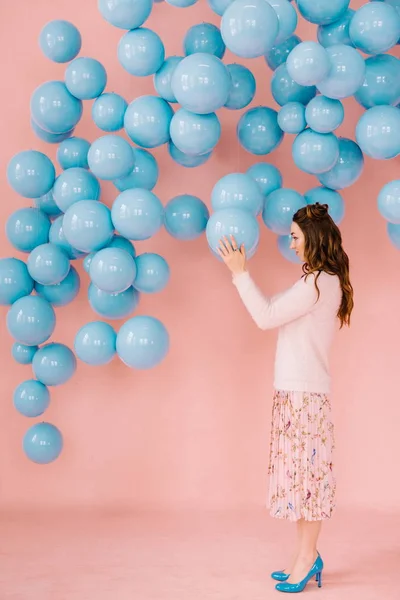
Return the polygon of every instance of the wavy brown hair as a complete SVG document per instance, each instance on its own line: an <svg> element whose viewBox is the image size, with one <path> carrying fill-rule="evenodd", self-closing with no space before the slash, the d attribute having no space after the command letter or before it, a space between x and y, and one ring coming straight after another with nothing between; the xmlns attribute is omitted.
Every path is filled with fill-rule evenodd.
<svg viewBox="0 0 400 600"><path fill-rule="evenodd" d="M316 203L301 208L293 215L293 221L299 226L305 237L305 262L302 267L305 277L312 273L316 273L315 282L319 298L320 293L317 282L319 276L322 271L339 277L342 293L342 300L337 315L340 321L340 328L344 325L350 326L350 317L354 306L353 295L353 288L350 281L349 272L349 259L342 245L342 237L339 229L328 212L328 205Z"/></svg>

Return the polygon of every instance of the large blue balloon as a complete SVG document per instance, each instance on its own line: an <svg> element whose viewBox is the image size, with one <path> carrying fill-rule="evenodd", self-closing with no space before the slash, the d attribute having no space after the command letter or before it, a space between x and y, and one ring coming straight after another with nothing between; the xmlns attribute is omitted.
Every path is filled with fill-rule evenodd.
<svg viewBox="0 0 400 600"><path fill-rule="evenodd" d="M274 9L277 15L279 24L278 33L274 43L276 45L283 43L293 34L297 26L297 22L298 20L296 11L290 3L289 0L266 0Z"/></svg>
<svg viewBox="0 0 400 600"><path fill-rule="evenodd" d="M104 365L110 362L116 353L116 333L111 325L107 323L99 321L93 321L80 328L75 337L74 346L75 353L80 360L90 365L97 366Z"/></svg>
<svg viewBox="0 0 400 600"><path fill-rule="evenodd" d="M256 81L254 76L249 69L239 64L234 63L227 65L227 68L231 77L231 84L228 98L224 106L229 109L237 110L246 107L253 100L256 90Z"/></svg>
<svg viewBox="0 0 400 600"><path fill-rule="evenodd" d="M289 235L293 216L296 211L304 206L306 202L303 196L294 190L287 188L279 188L268 195L266 199L262 215L265 225L275 233L281 235Z"/></svg>
<svg viewBox="0 0 400 600"><path fill-rule="evenodd" d="M278 168L273 165L265 162L260 162L253 165L247 170L247 174L251 176L258 184L264 197L276 189L282 187L282 176Z"/></svg>
<svg viewBox="0 0 400 600"><path fill-rule="evenodd" d="M278 147L282 140L284 135L277 122L277 113L274 109L267 107L256 107L249 110L242 114L237 126L237 135L240 143L244 149L253 154L258 155L264 155L268 154Z"/></svg>
<svg viewBox="0 0 400 600"><path fill-rule="evenodd" d="M307 20L312 23L326 25L334 22L341 18L348 8L351 0L298 0L297 3L300 14Z"/></svg>
<svg viewBox="0 0 400 600"><path fill-rule="evenodd" d="M152 0L98 0L98 8L104 19L116 27L128 30L139 28L147 20L151 13L153 5Z"/></svg>
<svg viewBox="0 0 400 600"><path fill-rule="evenodd" d="M350 37L355 46L367 54L377 54L385 52L397 44L400 37L400 15L397 11L396 8L385 2L371 2L362 6L356 11L351 20L349 31Z"/></svg>
<svg viewBox="0 0 400 600"><path fill-rule="evenodd" d="M368 58L365 62L366 66L365 78L362 85L355 94L355 99L365 108L369 108L379 105L390 105L397 106L400 102L400 60L394 56L382 54Z"/></svg>
<svg viewBox="0 0 400 600"><path fill-rule="evenodd" d="M39 127L52 133L63 133L71 131L79 122L82 115L82 101L74 97L68 90L64 82L58 81L48 81L36 88L32 95L30 102L30 108L32 117Z"/></svg>
<svg viewBox="0 0 400 600"><path fill-rule="evenodd" d="M103 180L112 180L126 176L131 173L134 166L134 155L133 150L129 143L123 138L117 135L109 134L99 138L92 143L88 153L88 163L90 168L94 175Z"/></svg>
<svg viewBox="0 0 400 600"><path fill-rule="evenodd" d="M277 15L273 8L264 0L237 0L228 6L223 15L221 21L221 33L225 44L235 55L245 58L255 58L263 55L272 48L279 33L279 23Z"/></svg>
<svg viewBox="0 0 400 600"><path fill-rule="evenodd" d="M386 220L394 224L400 225L400 180L393 180L384 185L378 195L378 210Z"/></svg>
<svg viewBox="0 0 400 600"><path fill-rule="evenodd" d="M7 328L9 332L16 341L29 346L36 346L42 344L49 339L53 332L55 327L56 319L54 310L48 302L39 296L26 296L19 299L12 305L7 314Z"/></svg>
<svg viewBox="0 0 400 600"><path fill-rule="evenodd" d="M32 362L32 368L35 376L39 381L48 386L55 386L65 384L74 374L77 366L76 359L72 351L66 345L58 343L50 343L43 346L36 352Z"/></svg>
<svg viewBox="0 0 400 600"><path fill-rule="evenodd" d="M229 71L219 58L210 54L202 53L197 53L185 57L176 67L172 76L171 84L172 90L178 102L186 109L197 114L209 114L221 108L226 102L230 93L231 81Z"/></svg>
<svg viewBox="0 0 400 600"><path fill-rule="evenodd" d="M0 305L12 305L15 301L24 296L28 296L32 292L34 283L28 271L26 264L22 261L16 258L0 258Z"/></svg>
<svg viewBox="0 0 400 600"><path fill-rule="evenodd" d="M83 252L89 253L107 246L113 235L113 226L111 218L111 212L109 208L100 202L91 200L83 200L74 204L68 209L63 218L62 226L65 238L73 247Z"/></svg>
<svg viewBox="0 0 400 600"><path fill-rule="evenodd" d="M288 235L277 235L277 242L278 248L283 257L290 262L296 264L301 264L301 260L292 248L290 247L292 243L292 237L289 233Z"/></svg>
<svg viewBox="0 0 400 600"><path fill-rule="evenodd" d="M369 156L376 159L390 159L400 154L400 109L392 106L376 106L365 111L358 121L356 128L356 140L362 151Z"/></svg>
<svg viewBox="0 0 400 600"><path fill-rule="evenodd" d="M245 210L249 210L252 214L257 215L262 211L264 200L263 195L256 181L250 175L241 173L230 173L217 181L212 190L211 197L211 203L214 211L226 208L240 208Z"/></svg>
<svg viewBox="0 0 400 600"><path fill-rule="evenodd" d="M89 271L90 277L93 283L101 290L113 293L119 293L124 291L132 285L135 279L137 271L135 260L130 254L121 248L108 247L101 250L95 254L91 261Z"/></svg>
<svg viewBox="0 0 400 600"><path fill-rule="evenodd" d="M286 63L282 63L273 73L271 80L271 92L274 99L281 107L289 102L299 102L306 105L316 94L316 90L315 86L304 86L297 83L292 79L288 72Z"/></svg>
<svg viewBox="0 0 400 600"><path fill-rule="evenodd" d="M212 151L199 155L192 155L186 154L180 150L170 141L168 144L168 148L169 154L174 161L178 164L186 168L194 168L202 165L206 163L212 155Z"/></svg>
<svg viewBox="0 0 400 600"><path fill-rule="evenodd" d="M289 76L298 84L304 86L311 86L316 84L323 80L328 74L331 67L329 57L324 47L317 43L312 41L306 41L296 45L290 53L286 61L286 65Z"/></svg>
<svg viewBox="0 0 400 600"><path fill-rule="evenodd" d="M49 241L53 244L60 247L66 254L70 260L75 260L83 257L86 253L79 250L75 248L69 243L65 237L63 227L63 214L54 220L51 225L49 235Z"/></svg>
<svg viewBox="0 0 400 600"><path fill-rule="evenodd" d="M116 347L118 355L123 362L129 367L137 369L149 369L154 367L160 363L168 353L169 347L169 335L164 325L158 319L148 316L137 316L130 319L123 324L117 335Z"/></svg>
<svg viewBox="0 0 400 600"><path fill-rule="evenodd" d="M165 60L163 64L153 77L154 86L160 97L169 102L173 103L177 102L174 92L172 90L171 83L173 74L178 64L182 61L183 57L179 56L171 56Z"/></svg>
<svg viewBox="0 0 400 600"><path fill-rule="evenodd" d="M244 244L247 257L250 259L255 253L258 247L260 234L258 222L256 218L250 211L237 208L226 208L214 212L209 218L206 229L206 235L209 246L214 255L219 257L218 250L221 238L226 235L229 239L230 235L234 236L239 246Z"/></svg>
<svg viewBox="0 0 400 600"><path fill-rule="evenodd" d="M92 117L95 124L101 129L107 132L113 132L122 129L124 124L124 116L128 105L124 98L118 94L114 93L104 93L97 98L93 104L92 109Z"/></svg>
<svg viewBox="0 0 400 600"><path fill-rule="evenodd" d="M137 98L129 104L124 117L124 126L127 134L134 143L145 148L153 148L162 145L169 141L170 137L169 131L170 123L174 113L170 105L163 99L155 96L145 95Z"/></svg>
<svg viewBox="0 0 400 600"><path fill-rule="evenodd" d="M36 282L45 285L54 285L59 283L67 276L70 269L70 262L66 253L57 245L51 243L47 243L36 247L29 255L27 263L29 273Z"/></svg>
<svg viewBox="0 0 400 600"><path fill-rule="evenodd" d="M168 283L170 278L170 269L166 260L158 254L154 253L144 253L136 257L137 274L133 284L134 288L143 293L156 293L162 291Z"/></svg>
<svg viewBox="0 0 400 600"><path fill-rule="evenodd" d="M91 144L85 139L77 137L71 137L60 144L57 150L57 161L62 169L77 167L88 169L89 167L87 160L87 155Z"/></svg>
<svg viewBox="0 0 400 600"><path fill-rule="evenodd" d="M31 127L36 136L43 141L47 143L56 144L60 143L66 139L72 136L74 132L74 129L63 133L52 133L42 129L31 117L30 121Z"/></svg>
<svg viewBox="0 0 400 600"><path fill-rule="evenodd" d="M55 202L53 193L53 189L48 192L48 193L44 195L34 199L34 203L36 208L40 210L51 218L59 216L62 212Z"/></svg>
<svg viewBox="0 0 400 600"><path fill-rule="evenodd" d="M47 23L41 30L39 38L39 46L46 57L55 62L60 63L65 63L74 59L78 54L81 48L81 36L79 30L71 22L63 20L54 20Z"/></svg>
<svg viewBox="0 0 400 600"><path fill-rule="evenodd" d="M305 111L305 118L307 123L312 130L319 133L328 133L333 131L342 124L344 117L344 109L342 104L339 100L331 99L321 95L318 95L309 102Z"/></svg>
<svg viewBox="0 0 400 600"><path fill-rule="evenodd" d="M112 181L120 192L133 188L143 188L151 191L155 186L158 180L159 172L157 161L151 153L143 149L137 148L133 148L134 156L134 166L132 172L126 176Z"/></svg>
<svg viewBox="0 0 400 600"><path fill-rule="evenodd" d="M104 91L107 81L107 74L103 65L94 58L80 57L73 60L66 69L65 74L65 83L68 90L73 96L81 100L85 100L97 98Z"/></svg>
<svg viewBox="0 0 400 600"><path fill-rule="evenodd" d="M149 238L156 234L163 224L164 210L162 205L158 197L148 190L138 188L127 190L118 195L113 204L111 214L113 225L118 232L125 237L132 240L144 240Z"/></svg>
<svg viewBox="0 0 400 600"><path fill-rule="evenodd" d="M305 106L298 102L289 102L281 108L278 114L278 124L284 133L297 134L304 130L306 126L305 113Z"/></svg>
<svg viewBox="0 0 400 600"><path fill-rule="evenodd" d="M130 315L138 305L140 296L139 292L132 287L129 288L123 292L118 294L106 292L101 290L91 283L88 291L89 303L94 312L107 319L121 319Z"/></svg>
<svg viewBox="0 0 400 600"><path fill-rule="evenodd" d="M221 127L219 119L215 113L204 115L195 114L183 108L177 111L171 120L170 129L170 134L173 144L183 153L195 155L201 155L210 153L219 141L221 133Z"/></svg>
<svg viewBox="0 0 400 600"><path fill-rule="evenodd" d="M329 208L329 213L334 222L338 225L342 222L345 212L345 205L342 196L336 191L323 187L316 187L307 191L304 195L307 204L313 204L317 203L323 204L327 204Z"/></svg>
<svg viewBox="0 0 400 600"><path fill-rule="evenodd" d="M6 225L6 234L9 241L17 250L24 252L30 252L38 245L48 242L49 238L49 232L51 224L47 215L43 212L36 208L22 208L11 214L7 220Z"/></svg>
<svg viewBox="0 0 400 600"><path fill-rule="evenodd" d="M13 156L9 162L7 168L7 179L11 187L20 195L27 198L36 198L46 194L50 191L53 186L55 178L55 169L49 158L41 152L33 150L23 151Z"/></svg>
<svg viewBox="0 0 400 600"><path fill-rule="evenodd" d="M345 138L339 138L339 157L334 167L330 170L318 176L319 182L330 189L339 190L351 186L360 176L362 172L364 164L363 154L359 146L352 140Z"/></svg>
<svg viewBox="0 0 400 600"><path fill-rule="evenodd" d="M226 48L221 35L219 28L210 23L203 23L192 26L186 33L183 42L184 51L186 56L196 53L208 53L216 56L221 59L223 58Z"/></svg>
<svg viewBox="0 0 400 600"><path fill-rule="evenodd" d="M23 449L27 457L33 462L39 464L48 464L56 460L59 456L63 448L63 440L62 435L58 428L49 423L43 422L34 425L27 430L23 439Z"/></svg>
<svg viewBox="0 0 400 600"><path fill-rule="evenodd" d="M271 70L275 70L282 64L286 62L288 56L294 47L301 43L301 39L297 35L292 35L285 41L279 44L273 46L265 55L265 59L267 63Z"/></svg>
<svg viewBox="0 0 400 600"><path fill-rule="evenodd" d="M37 294L44 298L54 306L65 306L71 303L78 295L80 287L80 278L75 268L71 266L67 276L59 283L52 285L44 285L36 283L35 288Z"/></svg>
<svg viewBox="0 0 400 600"><path fill-rule="evenodd" d="M322 46L327 47L338 44L343 44L353 46L353 44L350 38L349 31L350 22L353 16L355 11L349 8L340 18L332 23L325 25L319 25L317 31L317 37L319 42Z"/></svg>
<svg viewBox="0 0 400 600"><path fill-rule="evenodd" d="M292 153L293 159L297 167L307 173L314 174L318 174L326 172L333 168L337 161L339 156L339 145L338 140L333 133L322 134L315 132L310 129L306 129L295 138L292 148Z"/></svg>
<svg viewBox="0 0 400 600"><path fill-rule="evenodd" d="M29 379L18 385L14 391L13 398L13 404L17 411L24 416L32 418L33 417L37 417L43 414L50 404L50 395L47 387L42 383L33 379Z"/></svg>
<svg viewBox="0 0 400 600"><path fill-rule="evenodd" d="M12 356L17 363L24 365L31 364L34 356L39 346L29 346L16 342L12 345Z"/></svg>
<svg viewBox="0 0 400 600"><path fill-rule="evenodd" d="M342 44L327 47L326 51L329 56L331 68L326 78L318 83L317 87L321 94L329 98L340 99L352 96L360 87L364 81L365 73L365 61L355 48Z"/></svg>
<svg viewBox="0 0 400 600"><path fill-rule="evenodd" d="M84 200L98 200L100 197L101 189L98 181L92 173L85 169L74 167L66 170L57 177L53 189L53 194L54 200L61 211L65 213L68 208L77 201Z"/></svg>
<svg viewBox="0 0 400 600"><path fill-rule="evenodd" d="M164 222L165 228L171 236L179 240L192 240L198 238L205 230L209 217L209 210L202 200L195 196L184 194L175 197L170 200L165 207Z"/></svg>
<svg viewBox="0 0 400 600"><path fill-rule="evenodd" d="M125 70L132 75L137 76L145 76L152 75L158 71L164 62L165 55L165 51L163 43L160 37L154 31L141 27L125 33L118 44L118 58L120 63Z"/></svg>
<svg viewBox="0 0 400 600"><path fill-rule="evenodd" d="M400 225L388 222L387 225L387 230L388 236L392 244L399 250L400 250Z"/></svg>

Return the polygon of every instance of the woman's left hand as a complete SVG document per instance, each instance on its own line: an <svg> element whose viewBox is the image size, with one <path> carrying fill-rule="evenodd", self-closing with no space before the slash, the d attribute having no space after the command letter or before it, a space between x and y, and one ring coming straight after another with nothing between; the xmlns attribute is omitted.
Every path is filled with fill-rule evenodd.
<svg viewBox="0 0 400 600"><path fill-rule="evenodd" d="M239 248L234 237L230 235L230 242L225 235L220 241L219 249L217 248L219 254L232 273L236 275L240 274L246 271L246 254L244 244Z"/></svg>

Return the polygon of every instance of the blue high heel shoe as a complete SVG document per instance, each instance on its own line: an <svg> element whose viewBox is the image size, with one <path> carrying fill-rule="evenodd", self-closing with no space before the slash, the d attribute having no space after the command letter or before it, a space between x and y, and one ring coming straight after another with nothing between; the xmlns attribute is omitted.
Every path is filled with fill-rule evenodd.
<svg viewBox="0 0 400 600"><path fill-rule="evenodd" d="M297 593L303 591L309 581L315 576L318 584L318 587L322 587L322 573L324 566L324 564L320 555L318 556L306 577L301 581L299 583L293 584L285 582L279 583L275 586L277 590L282 592L289 593Z"/></svg>

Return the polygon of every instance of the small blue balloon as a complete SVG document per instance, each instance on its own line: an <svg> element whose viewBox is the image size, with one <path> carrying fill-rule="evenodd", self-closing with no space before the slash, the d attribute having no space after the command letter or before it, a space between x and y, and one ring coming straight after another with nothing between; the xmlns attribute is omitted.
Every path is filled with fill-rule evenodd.
<svg viewBox="0 0 400 600"><path fill-rule="evenodd" d="M74 132L74 129L63 133L52 133L47 131L43 129L31 118L30 122L31 124L31 128L38 138L47 143L56 144L60 143L66 139L72 136Z"/></svg>
<svg viewBox="0 0 400 600"><path fill-rule="evenodd" d="M54 188L46 194L38 198L35 198L34 201L35 207L40 210L51 218L59 216L62 212L55 202L53 192Z"/></svg>
<svg viewBox="0 0 400 600"><path fill-rule="evenodd" d="M75 167L67 169L56 178L53 190L53 194L54 200L61 211L65 213L68 208L77 201L84 200L99 200L101 191L99 183L95 176L87 170L79 167Z"/></svg>
<svg viewBox="0 0 400 600"><path fill-rule="evenodd" d="M185 8L193 5L199 0L165 0L167 3L175 7L181 8Z"/></svg>
<svg viewBox="0 0 400 600"><path fill-rule="evenodd" d="M32 362L32 367L34 375L39 381L48 386L55 386L65 384L74 374L77 366L76 359L72 351L66 345L58 343L50 343L43 346L36 352Z"/></svg>
<svg viewBox="0 0 400 600"><path fill-rule="evenodd" d="M247 170L247 174L251 176L257 183L260 188L263 195L265 197L273 191L281 187L282 187L282 176L279 170L274 165L264 162L254 164Z"/></svg>
<svg viewBox="0 0 400 600"><path fill-rule="evenodd" d="M206 235L209 247L215 256L219 257L218 250L221 238L225 236L229 239L232 234L240 248L244 244L247 258L250 259L255 253L258 247L260 234L258 222L255 216L249 211L238 208L227 208L216 211L209 218L206 228Z"/></svg>
<svg viewBox="0 0 400 600"><path fill-rule="evenodd" d="M63 440L62 435L58 428L49 423L43 422L34 425L28 429L23 438L23 449L28 459L37 464L48 464L56 460L62 452L63 446Z"/></svg>
<svg viewBox="0 0 400 600"><path fill-rule="evenodd" d="M249 69L239 64L234 63L227 65L227 68L231 78L231 86L227 101L224 106L229 109L238 110L247 106L254 98L256 90L256 81L254 76Z"/></svg>
<svg viewBox="0 0 400 600"><path fill-rule="evenodd" d="M128 175L122 178L117 179L113 181L114 184L120 192L133 188L143 188L151 191L155 186L158 180L159 172L158 163L152 154L146 150L138 148L133 148L134 156L134 166L132 172Z"/></svg>
<svg viewBox="0 0 400 600"><path fill-rule="evenodd" d="M209 210L202 200L195 196L184 194L172 198L167 204L165 208L164 224L167 231L171 236L179 240L193 240L199 237L205 230L209 217Z"/></svg>
<svg viewBox="0 0 400 600"><path fill-rule="evenodd" d="M317 31L317 37L320 44L326 48L333 45L342 44L353 46L349 33L350 22L355 12L354 10L348 9L339 19L330 24L324 25L319 25Z"/></svg>
<svg viewBox="0 0 400 600"><path fill-rule="evenodd" d="M320 95L318 95L309 102L305 111L305 118L308 125L312 130L318 133L328 133L333 131L342 124L344 117L344 109L342 103L338 100L333 99Z"/></svg>
<svg viewBox="0 0 400 600"><path fill-rule="evenodd" d="M12 305L15 301L24 296L28 296L32 292L34 283L28 271L27 266L24 262L16 258L0 258L0 305Z"/></svg>
<svg viewBox="0 0 400 600"><path fill-rule="evenodd" d="M395 7L385 2L371 2L360 7L353 16L350 23L349 33L353 44L363 52L367 54L379 54L387 51L398 43L400 35L400 14Z"/></svg>
<svg viewBox="0 0 400 600"><path fill-rule="evenodd" d="M330 170L319 175L318 178L321 184L331 189L338 190L351 186L360 176L362 172L364 164L363 154L359 146L352 140L345 138L339 138L339 157L334 167Z"/></svg>
<svg viewBox="0 0 400 600"><path fill-rule="evenodd" d="M267 0L268 2L274 9L278 18L279 26L278 33L274 43L276 45L285 42L294 32L297 26L298 19L296 11L290 3L289 0Z"/></svg>
<svg viewBox="0 0 400 600"><path fill-rule="evenodd" d="M297 0L298 9L300 13L305 19L314 24L323 25L333 23L342 17L348 8L351 0L331 0L328 2L325 0Z"/></svg>
<svg viewBox="0 0 400 600"><path fill-rule="evenodd" d="M342 99L351 96L356 93L363 83L365 75L365 61L355 48L343 44L339 44L326 48L330 61L331 67L327 77L318 83L317 87L321 94L329 98L338 99Z"/></svg>
<svg viewBox="0 0 400 600"><path fill-rule="evenodd" d="M56 158L61 168L65 169L77 167L88 169L89 167L87 160L87 155L91 144L85 139L77 137L71 137L60 144L57 150Z"/></svg>
<svg viewBox="0 0 400 600"><path fill-rule="evenodd" d="M174 161L181 166L188 168L194 168L202 165L206 163L212 155L212 151L199 155L193 155L187 154L178 149L170 140L168 147L169 154Z"/></svg>
<svg viewBox="0 0 400 600"><path fill-rule="evenodd" d="M249 210L252 214L257 215L262 211L264 200L263 195L256 181L250 175L241 173L230 173L217 181L212 190L211 195L211 204L214 211L226 208L239 208L245 210Z"/></svg>
<svg viewBox="0 0 400 600"><path fill-rule="evenodd" d="M168 283L170 278L170 269L166 260L158 254L152 253L144 253L137 256L135 260L136 261L137 273L133 285L139 292L148 293L156 293L162 291Z"/></svg>
<svg viewBox="0 0 400 600"><path fill-rule="evenodd" d="M366 69L364 82L355 94L355 99L365 108L369 108L380 105L390 105L397 106L400 102L400 60L394 56L382 54L368 58L365 62Z"/></svg>
<svg viewBox="0 0 400 600"><path fill-rule="evenodd" d="M273 73L271 80L271 92L274 99L281 107L289 102L299 102L306 105L316 94L316 86L308 86L306 87L295 82L291 77L288 72L286 63L282 63Z"/></svg>
<svg viewBox="0 0 400 600"><path fill-rule="evenodd" d="M38 283L45 285L54 285L59 283L67 276L70 269L70 262L65 252L57 245L51 243L47 243L36 247L29 255L27 263L30 276Z"/></svg>
<svg viewBox="0 0 400 600"><path fill-rule="evenodd" d="M163 64L153 77L154 86L158 94L165 100L172 103L176 103L177 101L171 86L171 82L173 74L178 64L182 61L183 57L177 56L171 56L165 60Z"/></svg>
<svg viewBox="0 0 400 600"><path fill-rule="evenodd" d="M83 100L93 99L98 97L104 91L107 81L107 74L103 65L94 58L80 57L73 60L66 69L65 74L65 83L68 90L74 97Z"/></svg>
<svg viewBox="0 0 400 600"><path fill-rule="evenodd" d="M12 337L18 342L30 346L37 346L47 341L54 331L56 320L54 309L47 301L40 297L31 295L20 298L12 305L7 314L7 328Z"/></svg>
<svg viewBox="0 0 400 600"><path fill-rule="evenodd" d="M137 271L135 260L130 254L121 248L108 247L101 250L95 254L91 261L89 271L90 277L92 281L99 289L112 293L119 293L124 291L132 285L135 279Z"/></svg>
<svg viewBox="0 0 400 600"><path fill-rule="evenodd" d="M136 316L125 322L120 329L117 335L116 347L119 358L129 367L137 369L148 369L153 368L159 364L164 359L168 352L169 348L169 335L164 325L158 319L148 316Z"/></svg>
<svg viewBox="0 0 400 600"><path fill-rule="evenodd" d="M189 28L184 37L183 44L184 52L186 56L196 53L206 53L214 55L221 59L222 59L225 53L226 47L222 39L221 33L219 28L212 24L203 22L203 23L195 25Z"/></svg>
<svg viewBox="0 0 400 600"><path fill-rule="evenodd" d="M289 233L288 235L277 235L277 242L278 248L282 256L287 260L292 263L297 264L301 264L302 262L300 258L296 254L294 250L290 248L292 241L292 237Z"/></svg>
<svg viewBox="0 0 400 600"><path fill-rule="evenodd" d="M297 167L307 173L314 174L319 174L328 171L334 167L339 157L339 145L337 137L333 133L322 134L306 129L297 136L293 142L292 151L293 159Z"/></svg>
<svg viewBox="0 0 400 600"><path fill-rule="evenodd" d="M91 283L88 291L89 303L94 312L107 319L120 319L125 318L133 312L139 303L140 296L139 292L132 287L129 288L123 292L118 294L106 292L101 290Z"/></svg>
<svg viewBox="0 0 400 600"><path fill-rule="evenodd" d="M155 96L145 95L137 98L129 104L124 117L124 125L126 133L135 144L147 148L153 148L164 144L170 140L170 123L174 113L170 105L163 99Z"/></svg>
<svg viewBox="0 0 400 600"><path fill-rule="evenodd" d="M80 328L75 337L74 346L75 353L80 360L90 365L97 366L105 365L111 361L116 353L116 333L111 325L100 321L93 321Z"/></svg>
<svg viewBox="0 0 400 600"><path fill-rule="evenodd" d="M73 204L66 212L63 218L62 226L64 235L67 241L75 248L86 253L99 250L108 245L113 235L113 226L111 218L111 212L109 208L98 201L88 200L83 200Z"/></svg>
<svg viewBox="0 0 400 600"><path fill-rule="evenodd" d="M114 93L103 93L94 101L92 108L92 118L97 127L107 132L112 132L117 131L123 128L125 111L128 105L123 97Z"/></svg>
<svg viewBox="0 0 400 600"><path fill-rule="evenodd" d="M303 207L306 203L304 197L294 190L287 188L279 188L268 195L266 199L262 215L264 224L275 233L281 235L289 235L293 216L297 210Z"/></svg>
<svg viewBox="0 0 400 600"><path fill-rule="evenodd" d="M36 198L46 194L50 191L53 186L55 178L55 169L49 158L41 152L33 150L23 151L13 156L9 162L7 168L7 178L8 182L15 192L26 198Z"/></svg>
<svg viewBox="0 0 400 600"><path fill-rule="evenodd" d="M70 260L75 260L83 257L86 253L79 250L71 246L71 244L66 240L63 229L63 215L61 215L52 222L50 229L49 236L49 242L58 246L63 250Z"/></svg>
<svg viewBox="0 0 400 600"><path fill-rule="evenodd" d="M219 141L221 133L221 127L219 119L215 113L205 114L195 114L183 108L177 111L171 120L170 129L170 134L173 144L182 152L187 154L198 155L207 154L211 152Z"/></svg>
<svg viewBox="0 0 400 600"><path fill-rule="evenodd" d="M304 130L306 126L305 113L305 109L304 105L298 102L289 102L281 108L278 114L278 124L284 133L297 134Z"/></svg>
<svg viewBox="0 0 400 600"><path fill-rule="evenodd" d="M104 19L114 26L123 29L129 30L138 28L147 20L151 13L153 5L152 0L98 0L98 7L100 12Z"/></svg>
<svg viewBox="0 0 400 600"><path fill-rule="evenodd" d="M50 395L47 387L42 383L36 380L30 379L19 384L14 391L13 398L14 406L19 413L27 417L37 417L43 414L50 404Z"/></svg>
<svg viewBox="0 0 400 600"><path fill-rule="evenodd" d="M29 346L16 342L12 346L12 356L17 363L24 365L31 364L34 356L39 346Z"/></svg>
<svg viewBox="0 0 400 600"><path fill-rule="evenodd" d="M153 31L143 27L138 28L127 32L121 39L118 45L118 59L123 68L130 74L136 76L146 76L155 74L163 64L165 57L165 51L163 43L160 37Z"/></svg>
<svg viewBox="0 0 400 600"><path fill-rule="evenodd" d="M47 23L41 30L39 38L39 46L46 57L57 63L65 63L74 59L80 51L82 41L80 32L73 24L68 21L62 20L54 20Z"/></svg>
<svg viewBox="0 0 400 600"><path fill-rule="evenodd" d="M85 256L83 263L84 270L89 274L90 269L90 265L93 258L96 253L97 252L91 252Z"/></svg>
<svg viewBox="0 0 400 600"><path fill-rule="evenodd" d="M118 195L113 204L111 214L113 225L118 232L125 237L131 240L143 240L148 239L157 233L163 224L164 210L159 198L149 191L141 188L137 188L127 190Z"/></svg>
<svg viewBox="0 0 400 600"><path fill-rule="evenodd" d="M44 298L54 306L60 307L61 306L65 306L71 303L78 295L80 287L80 278L75 268L71 266L67 276L58 284L51 285L43 285L36 282L35 289L37 294Z"/></svg>
<svg viewBox="0 0 400 600"><path fill-rule="evenodd" d="M377 202L379 211L384 218L391 223L399 225L400 223L400 180L393 180L384 185L379 193Z"/></svg>
<svg viewBox="0 0 400 600"><path fill-rule="evenodd" d="M289 76L298 84L302 86L310 86L315 85L324 79L328 74L331 67L329 57L324 47L316 42L310 41L306 41L299 44L291 51L286 61L286 66Z"/></svg>
<svg viewBox="0 0 400 600"><path fill-rule="evenodd" d="M400 225L388 222L387 225L387 233L390 240L393 245L399 250L400 250Z"/></svg>
<svg viewBox="0 0 400 600"><path fill-rule="evenodd" d="M134 155L133 150L129 143L123 138L117 135L109 134L99 138L92 143L88 153L88 163L91 170L95 176L102 180L113 180L130 175L134 166Z"/></svg>
<svg viewBox="0 0 400 600"><path fill-rule="evenodd" d="M207 0L208 3L210 7L217 15L222 16L227 7L235 0Z"/></svg>
<svg viewBox="0 0 400 600"><path fill-rule="evenodd" d="M329 208L328 212L334 222L338 225L342 222L345 212L345 205L342 196L336 191L323 187L315 187L305 192L304 197L307 204L313 204L317 203L323 204L327 204Z"/></svg>
<svg viewBox="0 0 400 600"><path fill-rule="evenodd" d="M31 114L33 119L39 127L52 133L63 133L71 131L81 119L83 109L82 105L82 101L78 99L69 92L64 82L60 81L48 81L36 88L31 97L30 106Z"/></svg>
<svg viewBox="0 0 400 600"><path fill-rule="evenodd" d="M50 220L46 214L37 208L22 208L12 213L7 220L6 225L6 233L8 241L19 251L29 253L38 245L49 242L49 232L51 224Z"/></svg>
<svg viewBox="0 0 400 600"><path fill-rule="evenodd" d="M356 140L362 151L372 158L381 160L393 158L400 153L400 109L392 106L375 106L365 111L360 118L356 126Z"/></svg>
<svg viewBox="0 0 400 600"><path fill-rule="evenodd" d="M237 126L237 136L242 147L250 153L257 155L267 155L279 146L283 138L284 134L277 122L277 113L274 109L267 107L256 107L249 110L242 114Z"/></svg>
<svg viewBox="0 0 400 600"><path fill-rule="evenodd" d="M109 248L119 248L126 251L134 258L136 257L136 251L134 246L131 241L124 237L114 234L113 238L107 246Z"/></svg>
<svg viewBox="0 0 400 600"><path fill-rule="evenodd" d="M265 55L265 59L267 64L271 70L275 71L280 65L285 63L289 54L297 45L301 43L301 39L296 35L291 35L288 39L281 43L273 46Z"/></svg>

